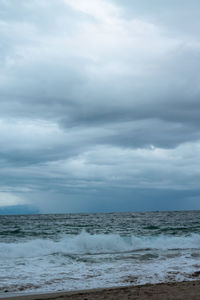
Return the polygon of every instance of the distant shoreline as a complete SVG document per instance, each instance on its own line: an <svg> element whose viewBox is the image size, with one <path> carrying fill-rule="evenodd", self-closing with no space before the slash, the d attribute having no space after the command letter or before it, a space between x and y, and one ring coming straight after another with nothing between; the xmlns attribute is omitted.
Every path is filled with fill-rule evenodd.
<svg viewBox="0 0 200 300"><path fill-rule="evenodd" d="M95 289L64 292L48 293L27 295L15 296L6 296L6 294L0 296L2 300L3 299L14 300L14 299L19 300L62 300L68 299L85 300L90 300L107 299L105 300L114 299L124 300L127 299L154 299L158 300L171 299L178 299L185 300L200 299L200 280L196 281L189 281L168 283L150 284L143 285L137 286L116 287Z"/></svg>

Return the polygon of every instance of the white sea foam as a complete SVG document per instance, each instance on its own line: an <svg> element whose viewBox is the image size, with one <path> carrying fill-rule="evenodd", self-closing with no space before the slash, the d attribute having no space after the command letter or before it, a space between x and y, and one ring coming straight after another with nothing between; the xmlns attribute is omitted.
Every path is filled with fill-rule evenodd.
<svg viewBox="0 0 200 300"><path fill-rule="evenodd" d="M4 291L13 292L38 292L79 289L134 284L139 284L196 279L200 268L200 236L199 232L200 228L199 218L200 212L162 212L157 213L96 214L84 215L57 215L21 216L2 217L0 221L1 228L0 237L0 296L4 297ZM79 228L87 228L90 233L83 231L78 235Z"/></svg>
<svg viewBox="0 0 200 300"><path fill-rule="evenodd" d="M138 237L134 236L128 237L123 237L117 234L96 234L92 235L84 231L83 231L78 235L67 235L62 237L59 241L55 241L47 239L35 239L24 242L12 243L0 243L0 258L5 259L3 258L37 257L59 253L64 254L84 254L91 253L89 254L102 253L114 253L134 251L145 249L159 249L163 250L172 249L188 249L186 248L200 249L200 234L193 234L189 236L164 236Z"/></svg>
<svg viewBox="0 0 200 300"><path fill-rule="evenodd" d="M193 234L186 236L144 236L140 237L136 236L121 236L117 234L90 234L83 230L79 235L63 235L60 239L56 241L48 239L33 239L25 242L9 243L0 243L0 295L6 290L10 292L18 292L21 290L31 292L35 291L40 292L46 291L67 290L91 288L132 284L138 284L153 283L165 281L170 281L193 280L192 273L200 269L199 259L200 241L200 234Z"/></svg>

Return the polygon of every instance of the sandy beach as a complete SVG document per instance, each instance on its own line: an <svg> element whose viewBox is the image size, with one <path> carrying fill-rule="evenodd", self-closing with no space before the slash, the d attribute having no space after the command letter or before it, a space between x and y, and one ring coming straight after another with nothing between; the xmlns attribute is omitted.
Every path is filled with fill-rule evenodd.
<svg viewBox="0 0 200 300"><path fill-rule="evenodd" d="M42 300L44 299L53 300L78 299L76 300L110 299L118 299L122 300L129 299L157 299L155 300L163 299L172 299L189 300L193 299L197 300L200 299L200 281L191 281L189 282L163 283L159 284L150 284L138 286L133 286L112 288L96 289L78 291L43 294L28 295L11 297L4 297L1 299L18 300Z"/></svg>

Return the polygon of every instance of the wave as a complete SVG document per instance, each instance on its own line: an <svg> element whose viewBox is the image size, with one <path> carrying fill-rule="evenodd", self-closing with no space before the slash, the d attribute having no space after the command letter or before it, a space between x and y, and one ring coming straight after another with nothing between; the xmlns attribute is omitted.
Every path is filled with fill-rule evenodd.
<svg viewBox="0 0 200 300"><path fill-rule="evenodd" d="M83 230L79 235L64 235L59 241L55 241L47 239L35 239L24 242L16 243L0 243L0 258L7 258L34 257L57 254L62 254L66 255L75 254L89 254L110 253L114 253L135 251L139 251L143 249L160 249L164 250L171 249L200 249L200 234L194 234L184 237L160 235L161 236L146 236L138 237L134 236L128 237L124 237L117 234L98 234L92 235Z"/></svg>

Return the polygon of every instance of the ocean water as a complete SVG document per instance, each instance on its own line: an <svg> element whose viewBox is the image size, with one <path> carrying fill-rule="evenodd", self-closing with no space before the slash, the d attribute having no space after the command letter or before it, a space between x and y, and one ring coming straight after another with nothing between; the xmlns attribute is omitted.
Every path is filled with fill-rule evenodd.
<svg viewBox="0 0 200 300"><path fill-rule="evenodd" d="M4 297L10 293L33 293L94 288L111 286L136 285L148 283L168 282L199 279L200 269L200 211L186 211L184 212L158 212L136 213L119 213L75 214L15 216L0 216L0 297Z"/></svg>

